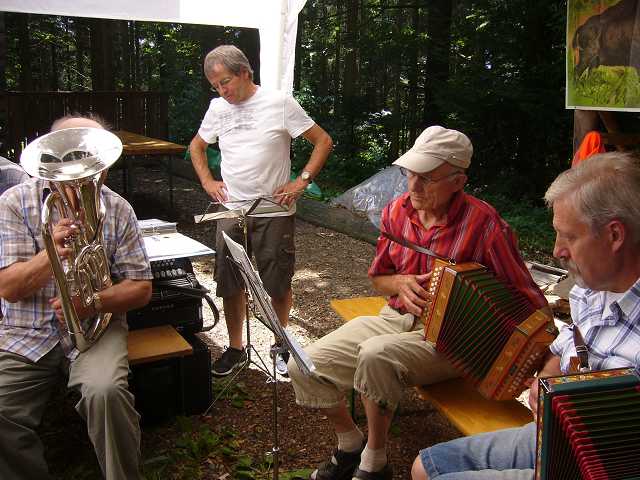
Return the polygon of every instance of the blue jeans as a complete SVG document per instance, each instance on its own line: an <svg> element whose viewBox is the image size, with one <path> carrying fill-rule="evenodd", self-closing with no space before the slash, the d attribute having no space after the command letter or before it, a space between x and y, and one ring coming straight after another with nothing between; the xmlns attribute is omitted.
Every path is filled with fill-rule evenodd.
<svg viewBox="0 0 640 480"><path fill-rule="evenodd" d="M532 480L534 476L534 470L536 451L535 439L536 433L536 425L532 422L522 427L502 430L456 439L448 442L435 445L420 452L421 460L429 479L448 480Z"/></svg>

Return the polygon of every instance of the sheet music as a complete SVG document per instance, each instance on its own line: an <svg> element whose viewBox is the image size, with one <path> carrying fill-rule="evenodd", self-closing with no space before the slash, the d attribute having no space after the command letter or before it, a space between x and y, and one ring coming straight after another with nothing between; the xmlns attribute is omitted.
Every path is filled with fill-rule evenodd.
<svg viewBox="0 0 640 480"><path fill-rule="evenodd" d="M223 236L227 246L234 260L236 261L242 276L248 287L254 301L256 308L261 316L269 323L268 327L272 330L278 339L286 346L303 374L310 375L315 371L315 366L304 350L294 337L282 326L272 305L271 300L263 285L258 273L253 267L243 247L223 232Z"/></svg>
<svg viewBox="0 0 640 480"><path fill-rule="evenodd" d="M244 201L242 205L233 208L229 208L230 205L224 205L229 209L222 211L198 215L194 215L194 222L198 223L206 221L217 220L227 218L236 218L246 216L248 212L256 201L260 202L251 212L248 216L267 214L278 213L290 211L293 207L277 204L273 200L263 199L256 199L256 200Z"/></svg>
<svg viewBox="0 0 640 480"><path fill-rule="evenodd" d="M141 230L143 236L148 235L152 235L162 233L172 233L177 232L177 223L173 222L167 222L162 220L156 219L145 219L143 220L139 220L138 223Z"/></svg>
<svg viewBox="0 0 640 480"><path fill-rule="evenodd" d="M199 242L178 232L176 228L177 223L173 222L169 222L157 219L144 219L137 222L142 233L146 251L150 261L156 261L168 259L187 257L210 256L214 256L216 251Z"/></svg>
<svg viewBox="0 0 640 480"><path fill-rule="evenodd" d="M203 244L180 233L175 233L148 235L143 237L146 251L150 261L154 261L174 258L204 256L211 256L215 255L215 251Z"/></svg>

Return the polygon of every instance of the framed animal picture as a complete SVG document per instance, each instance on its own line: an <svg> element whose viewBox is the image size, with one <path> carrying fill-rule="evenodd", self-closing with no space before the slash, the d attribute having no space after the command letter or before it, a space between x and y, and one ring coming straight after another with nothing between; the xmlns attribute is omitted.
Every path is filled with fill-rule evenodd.
<svg viewBox="0 0 640 480"><path fill-rule="evenodd" d="M566 72L566 108L581 108L593 110L640 111L640 0L568 0L567 7Z"/></svg>

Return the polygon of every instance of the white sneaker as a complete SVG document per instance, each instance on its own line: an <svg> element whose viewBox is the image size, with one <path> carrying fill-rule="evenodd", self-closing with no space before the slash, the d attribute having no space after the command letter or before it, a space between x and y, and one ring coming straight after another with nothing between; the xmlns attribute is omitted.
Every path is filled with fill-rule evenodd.
<svg viewBox="0 0 640 480"><path fill-rule="evenodd" d="M289 352L285 351L284 353L277 353L275 360L275 368L277 373L284 377L288 377L288 370L287 363L289 359Z"/></svg>

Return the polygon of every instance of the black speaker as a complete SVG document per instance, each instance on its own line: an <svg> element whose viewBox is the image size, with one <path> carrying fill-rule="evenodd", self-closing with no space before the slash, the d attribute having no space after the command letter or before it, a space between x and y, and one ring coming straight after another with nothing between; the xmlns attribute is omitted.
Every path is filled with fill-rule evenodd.
<svg viewBox="0 0 640 480"><path fill-rule="evenodd" d="M193 346L193 355L184 358L184 410L187 415L202 414L209 406L213 397L211 353L209 347L204 341L194 334L184 338Z"/></svg>
<svg viewBox="0 0 640 480"><path fill-rule="evenodd" d="M166 359L143 364L132 365L129 381L130 388L135 397L136 410L140 413L142 423L147 424L156 423L176 415L193 415L203 413L210 404L212 399L211 357L208 345L194 334L185 338L193 348L193 354L183 357Z"/></svg>
<svg viewBox="0 0 640 480"><path fill-rule="evenodd" d="M141 424L153 424L168 419L181 411L180 404L181 400L178 368L179 370L178 359L169 359L131 366L131 375L129 380L130 388L135 397L135 408L141 416Z"/></svg>

